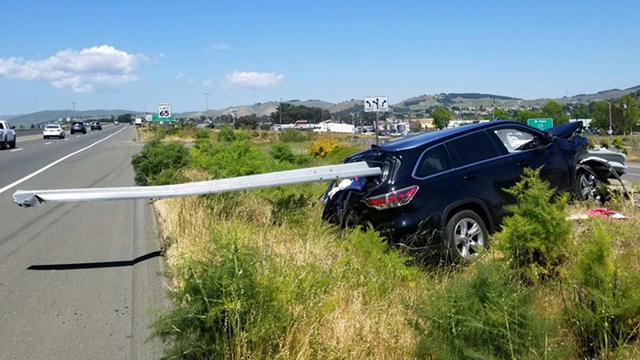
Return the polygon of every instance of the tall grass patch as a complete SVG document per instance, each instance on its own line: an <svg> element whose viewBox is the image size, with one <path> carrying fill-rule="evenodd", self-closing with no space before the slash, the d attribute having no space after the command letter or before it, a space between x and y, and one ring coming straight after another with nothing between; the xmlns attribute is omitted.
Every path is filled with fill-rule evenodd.
<svg viewBox="0 0 640 360"><path fill-rule="evenodd" d="M421 358L446 359L496 359L543 358L545 351L545 338L549 330L548 325L536 315L531 299L532 291L521 285L518 276L497 262L479 261L465 274L453 277L442 290L434 293L420 313L425 324L422 330L424 334L418 347L417 355Z"/></svg>
<svg viewBox="0 0 640 360"><path fill-rule="evenodd" d="M571 304L567 307L567 317L576 334L582 355L589 358L600 356L608 358L618 350L637 340L640 329L640 274L637 264L639 251L614 252L612 225L599 220L592 220L589 226L591 231L586 231L582 239L583 243L573 273Z"/></svg>

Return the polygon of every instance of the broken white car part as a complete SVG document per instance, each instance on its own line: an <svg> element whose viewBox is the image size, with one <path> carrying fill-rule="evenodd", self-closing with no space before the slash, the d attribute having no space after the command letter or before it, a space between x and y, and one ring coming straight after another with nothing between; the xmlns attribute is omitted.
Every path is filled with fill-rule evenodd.
<svg viewBox="0 0 640 360"><path fill-rule="evenodd" d="M347 178L377 176L381 175L382 171L379 167L371 167L365 162L351 163L308 168L213 180L172 185L99 188L40 190L17 190L13 195L13 202L22 207L37 206L44 202L70 202L139 199L181 197L253 189L267 187L343 179Z"/></svg>

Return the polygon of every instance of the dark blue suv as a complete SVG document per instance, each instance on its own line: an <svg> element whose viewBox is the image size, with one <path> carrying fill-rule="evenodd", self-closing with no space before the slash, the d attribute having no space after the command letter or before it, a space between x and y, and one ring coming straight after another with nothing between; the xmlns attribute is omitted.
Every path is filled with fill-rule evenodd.
<svg viewBox="0 0 640 360"><path fill-rule="evenodd" d="M517 122L505 121L493 121L484 123L420 134L371 148L347 158L345 162L366 161L371 166L382 167L383 175L375 178L357 178L331 184L324 197L325 205L323 216L325 220L345 226L369 223L393 242L414 249L438 249L454 260L471 257L488 244L488 234L494 231L505 215L505 205L515 200L503 190L512 186L519 180L524 168L541 168L541 174L558 192L571 191L575 188L575 172L576 154L586 149L588 144L586 139L576 135L582 123L560 126L556 131L544 132Z"/></svg>

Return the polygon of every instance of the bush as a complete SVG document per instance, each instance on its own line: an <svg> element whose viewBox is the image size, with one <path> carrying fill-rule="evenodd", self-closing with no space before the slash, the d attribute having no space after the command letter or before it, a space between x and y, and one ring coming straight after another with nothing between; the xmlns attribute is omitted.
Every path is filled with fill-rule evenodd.
<svg viewBox="0 0 640 360"><path fill-rule="evenodd" d="M520 270L522 275L529 280L542 279L555 276L557 268L567 257L571 233L571 226L566 208L566 197L557 198L551 202L554 192L546 181L542 181L539 177L540 169L535 170L525 169L522 179L511 188L505 190L516 199L516 204L506 208L512 214L503 221L502 230L494 235L498 241L497 247L504 252L505 258L512 267Z"/></svg>
<svg viewBox="0 0 640 360"><path fill-rule="evenodd" d="M221 127L218 137L218 141L223 142L231 142L244 140L248 139L246 132L233 130L233 128L229 126Z"/></svg>
<svg viewBox="0 0 640 360"><path fill-rule="evenodd" d="M311 159L307 156L303 155L298 155L294 154L292 150L288 145L279 143L273 146L270 151L270 155L276 160L283 162L287 162L292 164L303 165L309 163Z"/></svg>
<svg viewBox="0 0 640 360"><path fill-rule="evenodd" d="M541 358L547 326L534 314L530 291L518 285L511 272L499 267L498 263L490 263L480 260L474 264L475 272L472 276L456 276L441 290L434 293L425 308L418 314L427 327L422 329L423 335L418 345L417 354L419 358L446 359L514 359L528 357Z"/></svg>
<svg viewBox="0 0 640 360"><path fill-rule="evenodd" d="M608 148L610 144L609 143L608 139L604 138L601 138L599 142L599 145L604 148Z"/></svg>
<svg viewBox="0 0 640 360"><path fill-rule="evenodd" d="M262 278L259 269L259 264L263 260L255 249L239 246L228 234L214 233L212 242L216 243L216 251L210 248L211 253L201 254L197 258L220 259L215 262L198 260L194 258L186 259L184 263L175 270L182 283L170 292L176 308L168 313L160 316L154 325L154 335L172 340L165 358L198 359L223 359L246 358L253 352L262 353L265 358L270 358L277 352L279 338L290 321L291 316L278 299L278 288Z"/></svg>
<svg viewBox="0 0 640 360"><path fill-rule="evenodd" d="M584 245L576 263L574 275L575 280L573 302L567 309L568 319L576 334L582 355L586 358L591 358L604 354L607 359L609 351L618 348L637 337L638 329L640 325L640 276L630 263L618 257L614 263L611 248L611 235L599 221L593 221L590 232L585 233Z"/></svg>
<svg viewBox="0 0 640 360"><path fill-rule="evenodd" d="M201 129L201 130L196 131L194 137L196 140L201 139L209 139L209 131Z"/></svg>
<svg viewBox="0 0 640 360"><path fill-rule="evenodd" d="M293 192L282 189L277 193L272 195L273 200L268 198L267 201L271 204L272 208L271 213L273 222L278 225L285 223L297 224L310 217L311 215L309 211L311 203L310 199L306 194L293 191Z"/></svg>
<svg viewBox="0 0 640 360"><path fill-rule="evenodd" d="M132 163L136 174L135 179L136 184L141 185L147 185L164 184L176 182L180 182L182 179L178 172L188 164L188 150L183 145L176 143L162 144L157 139L144 146L141 152L133 156Z"/></svg>
<svg viewBox="0 0 640 360"><path fill-rule="evenodd" d="M335 139L329 138L321 138L323 139L314 140L309 144L308 149L309 154L317 158L324 158L328 154L338 147L338 143Z"/></svg>
<svg viewBox="0 0 640 360"><path fill-rule="evenodd" d="M303 132L299 130L291 128L289 128L281 130L280 135L280 140L283 142L301 142L305 141L309 139L309 135L307 135Z"/></svg>
<svg viewBox="0 0 640 360"><path fill-rule="evenodd" d="M214 142L206 141L198 141L191 153L191 164L195 167L205 170L217 178L231 177L255 174L266 172L272 169L272 165L266 155L256 147L244 140L227 143Z"/></svg>
<svg viewBox="0 0 640 360"><path fill-rule="evenodd" d="M625 145L623 139L620 137L615 137L612 142L612 145L618 149L623 149Z"/></svg>
<svg viewBox="0 0 640 360"><path fill-rule="evenodd" d="M278 161L282 161L291 163L295 163L295 155L292 150L288 145L279 143L273 146L270 151L271 156Z"/></svg>

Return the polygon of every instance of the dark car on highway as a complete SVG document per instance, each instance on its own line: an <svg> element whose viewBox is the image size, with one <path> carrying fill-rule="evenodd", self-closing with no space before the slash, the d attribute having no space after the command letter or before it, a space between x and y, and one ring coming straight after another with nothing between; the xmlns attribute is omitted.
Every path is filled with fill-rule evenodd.
<svg viewBox="0 0 640 360"><path fill-rule="evenodd" d="M81 133L86 134L87 132L87 130L85 124L82 122L75 122L71 125L70 132L72 134L77 133Z"/></svg>
<svg viewBox="0 0 640 360"><path fill-rule="evenodd" d="M95 122L91 124L91 128L92 132L94 130L102 130L102 127L100 122Z"/></svg>
<svg viewBox="0 0 640 360"><path fill-rule="evenodd" d="M558 131L542 131L517 122L505 121L492 121L411 136L371 148L347 158L345 162L366 161L369 165L383 168L383 174L375 178L355 178L332 183L323 198L325 205L323 216L324 220L344 226L370 223L392 242L413 249L437 249L454 261L469 258L488 245L488 235L494 231L506 214L505 205L515 200L503 189L513 186L520 178L524 168L541 168L541 176L560 192L576 190L576 155L587 148L588 140L576 134L582 123L560 127Z"/></svg>

